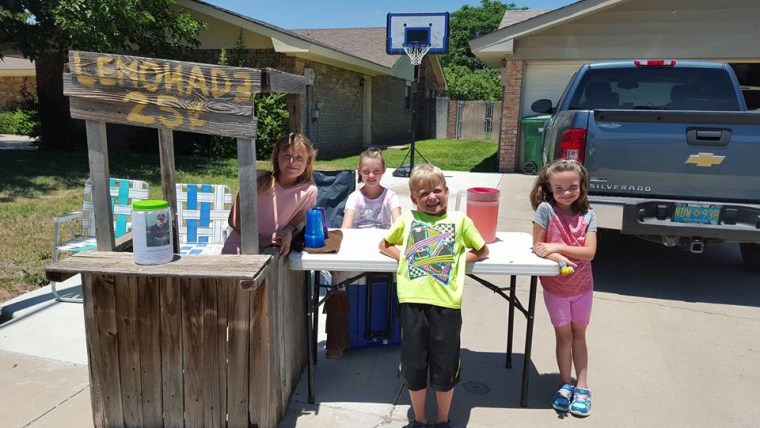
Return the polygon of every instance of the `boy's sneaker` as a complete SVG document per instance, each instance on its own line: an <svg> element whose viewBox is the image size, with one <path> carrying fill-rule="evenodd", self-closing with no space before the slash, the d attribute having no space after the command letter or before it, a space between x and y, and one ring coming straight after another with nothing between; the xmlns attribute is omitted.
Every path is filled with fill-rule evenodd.
<svg viewBox="0 0 760 428"><path fill-rule="evenodd" d="M432 426L435 428L451 428L450 421L445 421L447 422L439 422Z"/></svg>
<svg viewBox="0 0 760 428"><path fill-rule="evenodd" d="M573 401L573 395L576 390L574 386L569 384L563 384L560 388L555 394L552 403L553 408L558 411L565 412L569 410L571 406L571 401Z"/></svg>
<svg viewBox="0 0 760 428"><path fill-rule="evenodd" d="M575 388L575 393L569 409L570 413L576 416L582 417L586 417L590 414L591 402L591 392L589 389L579 388Z"/></svg>
<svg viewBox="0 0 760 428"><path fill-rule="evenodd" d="M412 424L411 427L412 428L428 428L429 425L428 424L419 422L415 419Z"/></svg>

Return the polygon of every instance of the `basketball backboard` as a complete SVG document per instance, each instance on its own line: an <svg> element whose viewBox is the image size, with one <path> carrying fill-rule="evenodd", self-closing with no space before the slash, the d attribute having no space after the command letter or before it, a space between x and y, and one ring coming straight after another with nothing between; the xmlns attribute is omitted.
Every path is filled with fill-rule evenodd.
<svg viewBox="0 0 760 428"><path fill-rule="evenodd" d="M388 13L387 18L387 29L386 52L390 54L405 54L404 45L418 44L419 45L430 45L429 54L443 54L448 51L449 17L449 12L437 12L433 13Z"/></svg>

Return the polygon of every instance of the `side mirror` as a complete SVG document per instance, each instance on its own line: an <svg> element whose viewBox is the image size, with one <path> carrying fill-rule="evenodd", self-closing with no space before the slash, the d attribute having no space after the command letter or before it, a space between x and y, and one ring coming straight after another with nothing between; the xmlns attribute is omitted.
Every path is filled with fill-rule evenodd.
<svg viewBox="0 0 760 428"><path fill-rule="evenodd" d="M551 100L547 99L539 99L532 104L531 107L532 110L537 113L550 114L554 112L554 109L552 108L552 104Z"/></svg>

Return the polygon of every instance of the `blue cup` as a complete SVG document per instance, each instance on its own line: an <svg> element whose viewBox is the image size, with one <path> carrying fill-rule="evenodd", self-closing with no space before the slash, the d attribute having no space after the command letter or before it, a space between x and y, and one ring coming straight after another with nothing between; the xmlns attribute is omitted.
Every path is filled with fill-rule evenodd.
<svg viewBox="0 0 760 428"><path fill-rule="evenodd" d="M323 227L323 219L322 212L317 209L310 209L307 213L305 236L305 246L311 248L322 248L325 244L325 235Z"/></svg>
<svg viewBox="0 0 760 428"><path fill-rule="evenodd" d="M314 207L321 212L322 218L322 223L324 235L327 239L328 235L328 230L326 217L325 208L323 207Z"/></svg>

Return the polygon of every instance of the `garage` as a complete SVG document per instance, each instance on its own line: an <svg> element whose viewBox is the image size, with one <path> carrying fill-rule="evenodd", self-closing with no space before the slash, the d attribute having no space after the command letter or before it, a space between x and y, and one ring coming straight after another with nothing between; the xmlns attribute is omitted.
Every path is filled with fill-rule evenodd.
<svg viewBox="0 0 760 428"><path fill-rule="evenodd" d="M525 64L525 76L523 82L521 109L521 117L537 114L531 110L531 104L539 99L550 99L555 106L565 87L565 86L572 76L584 62L580 61L552 62L553 61L532 61Z"/></svg>

